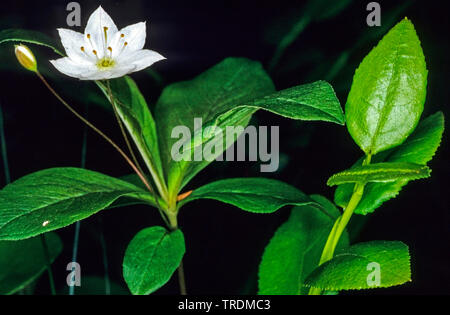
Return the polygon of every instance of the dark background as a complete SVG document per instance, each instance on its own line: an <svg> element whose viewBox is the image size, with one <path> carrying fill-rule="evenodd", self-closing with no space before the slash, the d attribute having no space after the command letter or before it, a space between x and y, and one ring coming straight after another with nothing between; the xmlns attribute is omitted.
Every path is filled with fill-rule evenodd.
<svg viewBox="0 0 450 315"><path fill-rule="evenodd" d="M148 25L146 46L159 52L168 59L151 67L160 75L157 81L152 70L132 74L151 107L155 103L163 86L172 82L189 79L229 56L241 56L261 61L266 67L274 52L276 42L289 24L300 16L306 1L152 1L79 1L82 9L82 27L74 28L82 32L90 14L100 3L120 27L146 19ZM382 28L369 28L366 23L368 1L353 1L347 8L332 18L311 23L287 51L271 75L278 90L324 78L329 80L336 89L340 101L344 106L355 68L386 31L405 16L412 20L421 39L429 70L428 95L423 118L440 110L450 118L447 77L449 70L448 12L441 1L379 1L382 9ZM257 268L264 248L276 229L289 215L289 207L270 215L254 215L218 202L202 200L191 203L181 210L180 223L186 238L185 270L188 292L192 294L235 294L256 292ZM396 288L349 293L358 294L450 294L450 279L449 146L446 132L441 147L430 165L433 170L432 179L410 183L396 199L386 203L372 215L354 242L373 240L401 240L410 246L412 257L413 282ZM5 130L11 176L13 180L32 172L51 167L80 165L84 126L59 103L33 74L20 68L13 56L12 45L3 44L0 48L0 102L5 118ZM351 166L362 154L343 127L326 123L306 123L290 121L265 113L258 113L254 119L255 124L280 126L280 151L282 162L279 172L263 175L283 180L309 194L320 193L332 199L334 191L324 184L331 174ZM112 281L124 287L121 265L126 246L133 236L144 227L163 224L156 210L142 205L104 211L82 222L79 255L83 276L103 276L105 270L101 242L103 232L109 275ZM17 28L39 30L57 39L56 27L66 27L66 1L5 1L1 4L0 29ZM46 60L58 58L50 49L34 47L41 68L58 91L82 112L86 110L85 90L98 93L92 83L78 81L58 74ZM90 130L87 134L86 168L114 176L121 176L130 173L128 166L112 148ZM220 178L260 176L258 164L237 162L217 163L212 164L189 184L190 189ZM53 266L58 288L63 290L67 273L64 268L71 260L74 229L74 225L58 231L64 242L64 251ZM90 103L88 116L101 129L119 141L120 134L110 111ZM179 288L175 277L156 294L177 294ZM343 52L348 52L349 58L342 68L334 73L330 70ZM36 294L48 294L47 280L45 275L37 284ZM0 177L3 186L5 176Z"/></svg>

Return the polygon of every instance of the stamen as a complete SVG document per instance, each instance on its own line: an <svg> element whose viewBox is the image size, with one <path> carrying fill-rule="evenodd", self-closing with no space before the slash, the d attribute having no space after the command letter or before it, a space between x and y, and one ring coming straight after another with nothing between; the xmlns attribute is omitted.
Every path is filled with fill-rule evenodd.
<svg viewBox="0 0 450 315"><path fill-rule="evenodd" d="M107 33L108 27L105 26L103 29L104 29L104 50L106 53L107 39Z"/></svg>
<svg viewBox="0 0 450 315"><path fill-rule="evenodd" d="M86 35L88 39L92 49L94 49L95 48L92 42L91 38L91 34L88 34Z"/></svg>
<svg viewBox="0 0 450 315"><path fill-rule="evenodd" d="M109 50L110 54L109 58L112 58L112 48L109 46L107 49Z"/></svg>
<svg viewBox="0 0 450 315"><path fill-rule="evenodd" d="M95 49L92 51L95 56L96 56L97 60L99 60L97 53L97 51Z"/></svg>
<svg viewBox="0 0 450 315"><path fill-rule="evenodd" d="M123 34L122 34L120 35L122 39L125 35Z"/></svg>

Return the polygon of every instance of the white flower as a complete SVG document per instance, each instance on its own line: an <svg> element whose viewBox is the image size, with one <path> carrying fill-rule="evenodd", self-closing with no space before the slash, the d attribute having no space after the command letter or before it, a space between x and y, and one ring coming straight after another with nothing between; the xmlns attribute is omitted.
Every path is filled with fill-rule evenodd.
<svg viewBox="0 0 450 315"><path fill-rule="evenodd" d="M139 71L165 58L155 51L143 49L145 43L146 33L146 23L142 22L127 26L119 31L110 16L100 7L91 14L87 23L84 34L79 33L68 29L58 29L62 44L65 49L67 56L59 59L50 61L59 71L69 76L85 80L99 80L110 79L120 77L132 72Z"/></svg>

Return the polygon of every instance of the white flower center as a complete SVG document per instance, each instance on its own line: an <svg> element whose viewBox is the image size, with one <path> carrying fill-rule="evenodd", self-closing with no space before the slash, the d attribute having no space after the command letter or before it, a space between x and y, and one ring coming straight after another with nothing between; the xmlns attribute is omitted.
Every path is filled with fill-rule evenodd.
<svg viewBox="0 0 450 315"><path fill-rule="evenodd" d="M103 57L101 58L98 57L98 52L94 48L91 38L91 34L85 34L88 40L90 45L92 55L87 51L84 46L80 47L81 51L87 55L90 58L94 56L96 60L96 65L99 70L105 70L110 69L114 67L116 63L112 56L113 56L113 51L111 46L107 46L108 40L107 42L108 36L108 27L104 27L103 30L104 30L103 35L104 35L103 40ZM119 53L120 55L128 44L125 40L125 36L122 32L120 35L120 41L123 42L122 47Z"/></svg>

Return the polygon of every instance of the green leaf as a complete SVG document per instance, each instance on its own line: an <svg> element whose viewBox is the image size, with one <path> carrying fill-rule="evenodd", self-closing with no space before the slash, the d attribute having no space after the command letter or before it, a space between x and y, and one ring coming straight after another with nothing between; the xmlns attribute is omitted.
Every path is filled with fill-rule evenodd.
<svg viewBox="0 0 450 315"><path fill-rule="evenodd" d="M339 217L340 214L333 204L324 197L316 195L310 197L319 203L318 205L309 205L293 208L289 219L281 226L277 230L265 249L259 269L259 294L268 295L282 295L307 294L308 290L303 284L305 279L318 265L322 251L335 220ZM344 233L337 248L341 249L348 246L348 235Z"/></svg>
<svg viewBox="0 0 450 315"><path fill-rule="evenodd" d="M411 281L410 258L407 246L401 242L373 241L374 242L361 243L353 246L337 254L334 258L315 269L305 282L307 286L319 288L325 290L339 291L340 290L354 290L380 288L384 288L403 284L407 282Z"/></svg>
<svg viewBox="0 0 450 315"><path fill-rule="evenodd" d="M173 161L171 157L171 148L177 140L171 137L172 131L176 126L187 126L194 137L194 118L201 118L204 126L210 125L219 116L231 110L238 105L269 94L275 91L272 81L258 62L242 58L228 58L209 69L192 80L171 84L164 89L156 105L155 114L157 124L163 167L169 180L168 187L180 186L185 175L195 163L177 162ZM246 126L254 109L246 113L240 120L243 126ZM235 121L236 126L240 123Z"/></svg>
<svg viewBox="0 0 450 315"><path fill-rule="evenodd" d="M359 183L380 182L384 183L389 182L394 182L400 180L416 180L430 177L431 171L427 166L410 163L400 162L391 162L387 163L381 163L358 166L336 174L329 178L327 185L334 186L349 183Z"/></svg>
<svg viewBox="0 0 450 315"><path fill-rule="evenodd" d="M123 276L132 294L139 295L144 295L152 293L164 285L170 278L179 265L185 252L185 246L183 233L179 229L171 232L162 227L156 226L144 229L137 233L128 246L125 255L123 263Z"/></svg>
<svg viewBox="0 0 450 315"><path fill-rule="evenodd" d="M380 162L386 161L389 162L403 162L421 164L426 164L432 159L440 144L444 130L444 118L443 113L439 112L422 121L411 136L400 146L392 150L374 156L373 160ZM386 201L397 196L401 189L410 181L406 180L402 180L390 183L368 183L365 188L363 196L354 212L365 215L372 212L379 207ZM345 184L338 187L335 194L335 200L336 204L342 207L346 207L353 191L353 184ZM361 165L362 159L356 163L354 167Z"/></svg>
<svg viewBox="0 0 450 315"><path fill-rule="evenodd" d="M299 190L292 186L283 182L271 179L263 178L234 178L215 181L196 189L185 199L179 203L179 208L187 203L197 199L211 199L216 200L233 205L243 210L256 213L272 213L284 206L289 205L302 205L315 204L317 203Z"/></svg>
<svg viewBox="0 0 450 315"><path fill-rule="evenodd" d="M331 122L344 125L345 121L344 115L342 109L334 91L330 84L324 81L318 81L311 83L297 86L277 92L273 94L257 99L250 103L239 107L254 107L272 112L281 116L293 119L308 121L322 121Z"/></svg>
<svg viewBox="0 0 450 315"><path fill-rule="evenodd" d="M36 237L18 241L0 241L0 295L13 294L26 287L39 277L47 269L47 262L41 237ZM62 250L62 243L59 237L54 233L49 233L45 235L46 244L48 249L49 257L51 263L58 257Z"/></svg>
<svg viewBox="0 0 450 315"><path fill-rule="evenodd" d="M413 25L408 19L404 19L393 28L365 58L355 73L352 86L346 104L346 117L348 130L355 141L365 153L372 155L399 145L412 133L418 123L423 110L426 95L427 73L425 60L420 43Z"/></svg>
<svg viewBox="0 0 450 315"><path fill-rule="evenodd" d="M11 42L22 42L35 44L51 48L59 55L64 56L64 55L59 48L60 47L57 42L56 42L50 37L40 32L36 31L20 29L8 29L0 31L0 43Z"/></svg>
<svg viewBox="0 0 450 315"><path fill-rule="evenodd" d="M153 200L150 194L142 189L124 181L92 171L78 168L52 168L33 173L19 179L3 188L0 192L0 240L16 240L28 238L49 231L61 228L88 217L109 206L116 200L122 196L141 198L151 203Z"/></svg>
<svg viewBox="0 0 450 315"><path fill-rule="evenodd" d="M264 109L282 116L295 119L330 121L343 124L344 119L340 105L332 88L328 83L321 81L278 92L275 91L272 81L259 63L243 58L228 58L221 62L190 81L181 82L170 85L164 89L156 105L155 116L157 123L163 167L168 177L169 186L179 190L196 174L212 161L190 162L182 161L178 162L172 161L171 150L174 144L180 140L172 137L172 132L175 126L185 126L189 128L191 136L188 140L191 145L191 153L195 142L195 147L211 145L217 141L214 130L220 129L224 130L226 126L239 126L246 127L253 113L260 109ZM202 118L202 128L194 125L194 118ZM222 149L215 153L217 157L226 149L226 145L222 145ZM233 138L233 132L223 136ZM240 134L236 133L235 138Z"/></svg>
<svg viewBox="0 0 450 315"><path fill-rule="evenodd" d="M110 80L110 86L112 94L119 116L126 127L149 169L154 170L154 174L161 180L164 178L163 173L160 156L156 127L153 117L144 98L136 84L129 76L124 76L126 77ZM111 101L107 85L96 80L97 85L103 92L108 100Z"/></svg>

